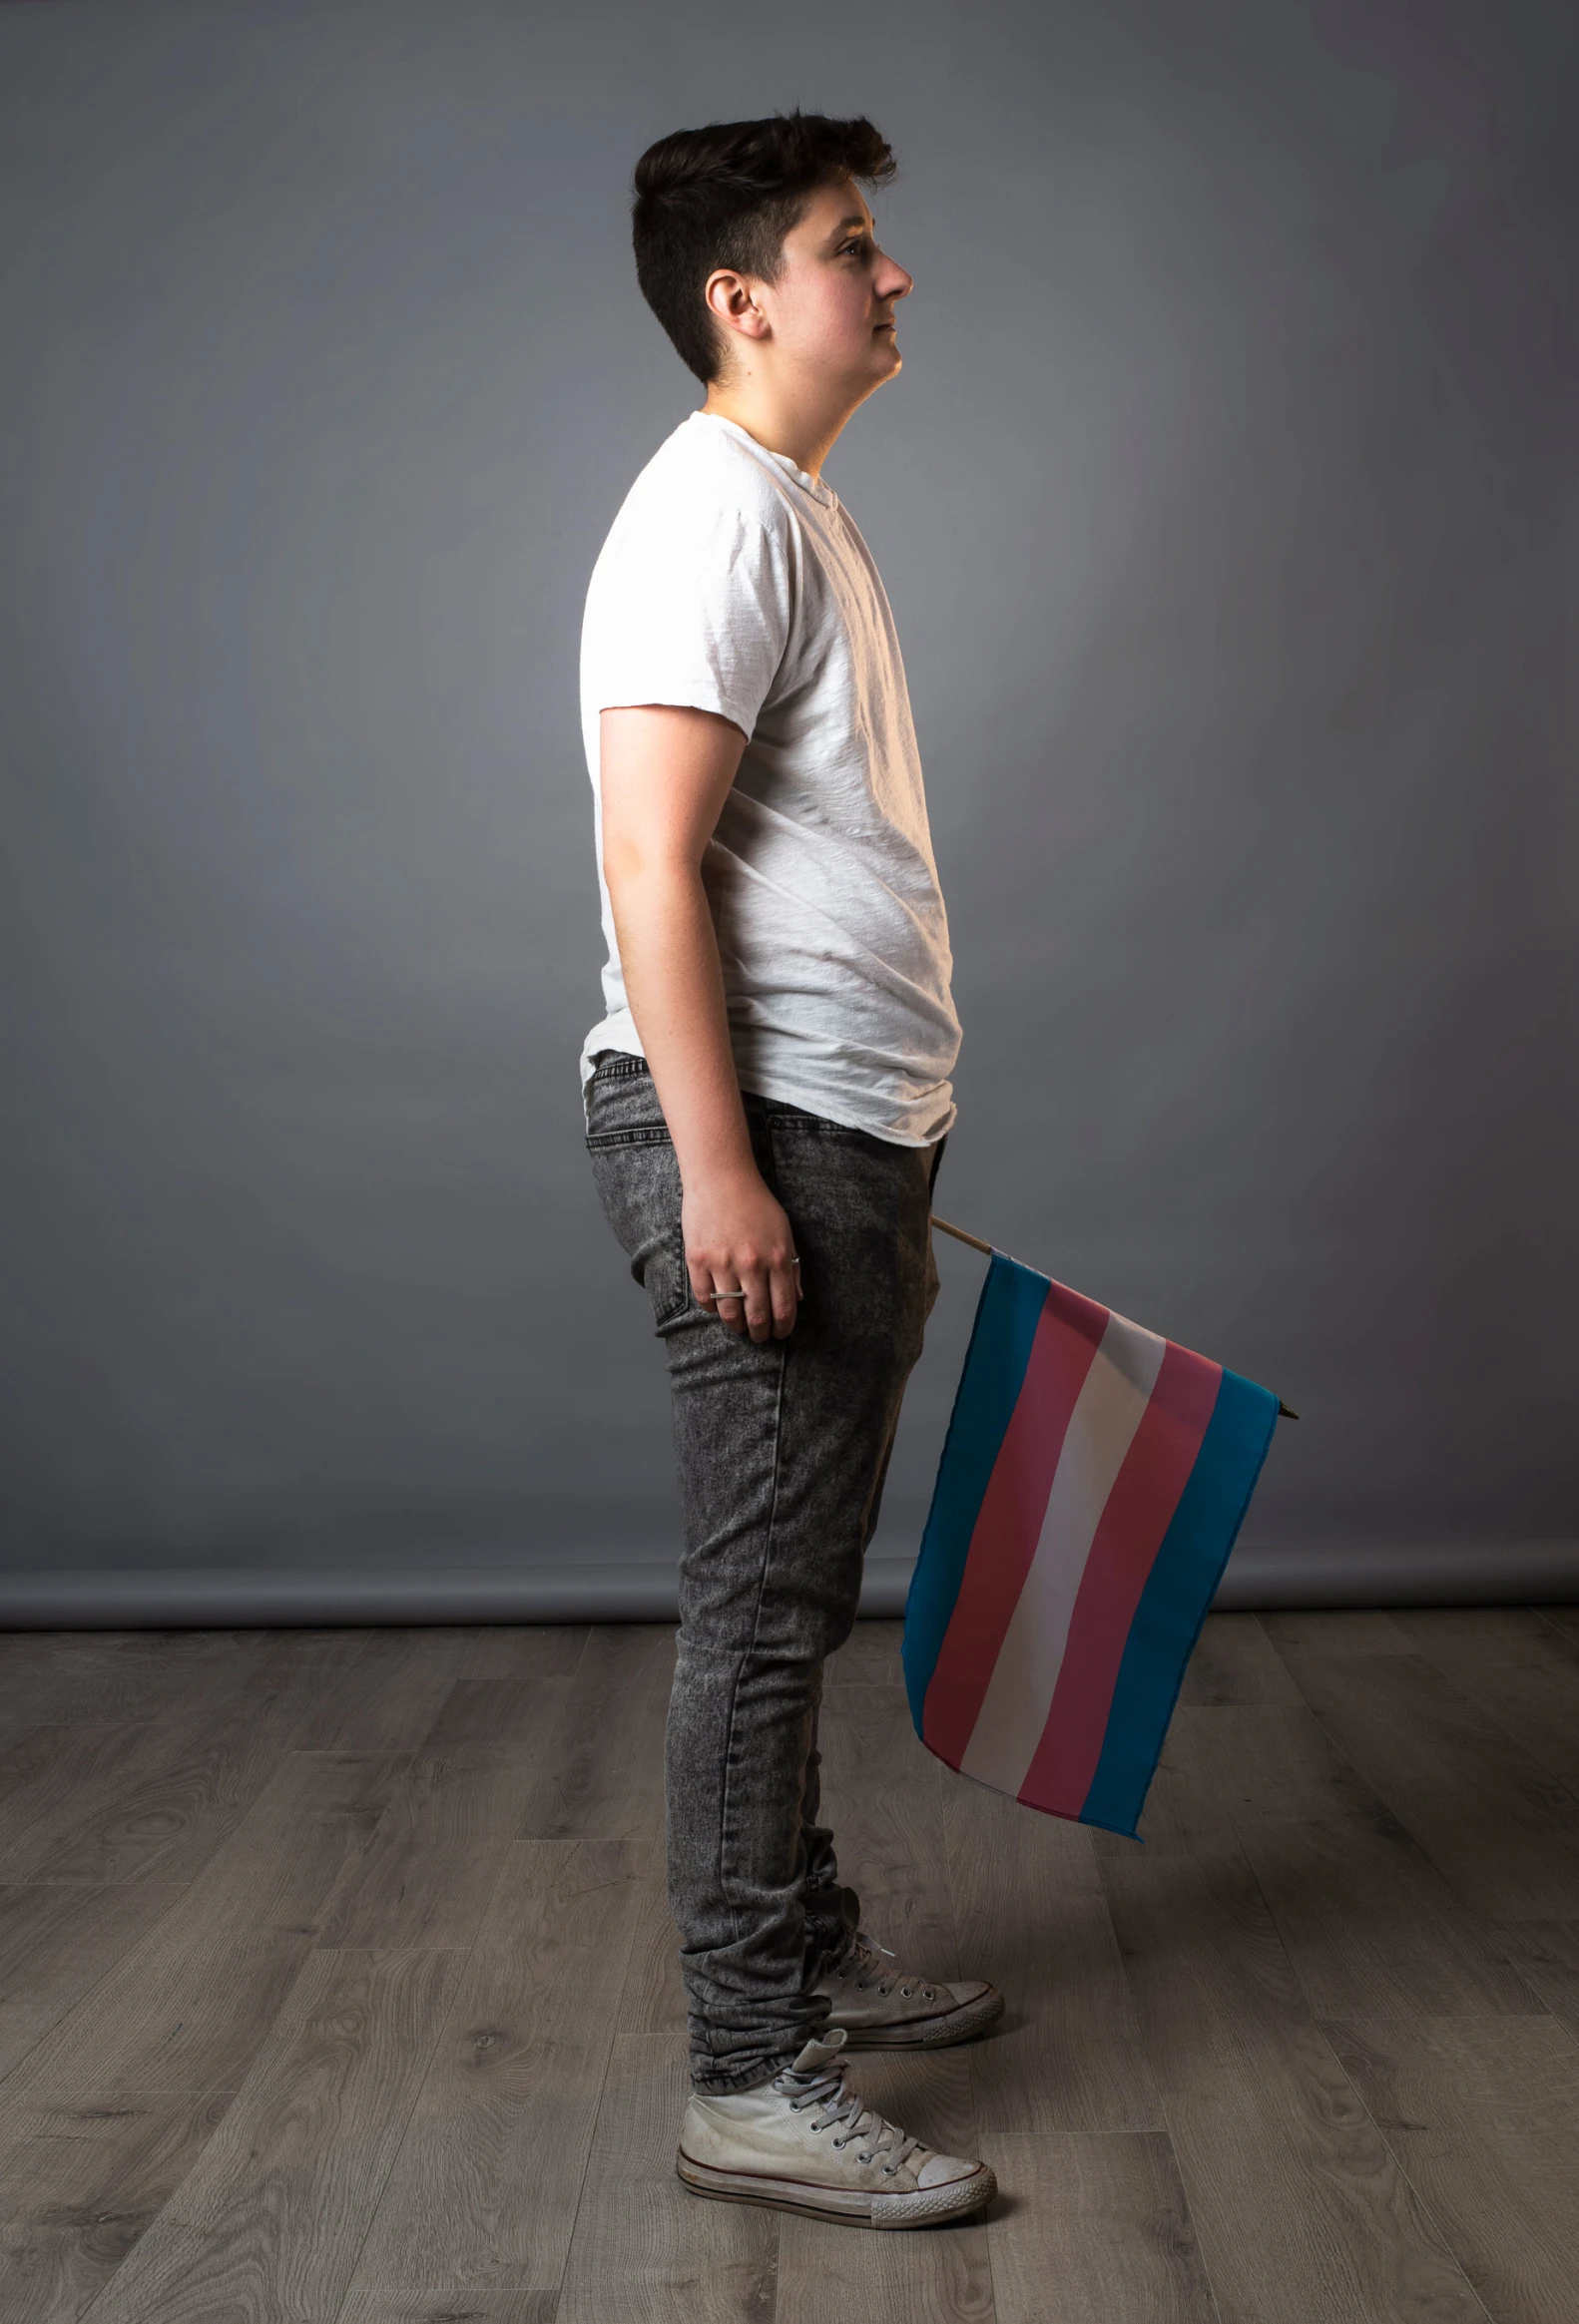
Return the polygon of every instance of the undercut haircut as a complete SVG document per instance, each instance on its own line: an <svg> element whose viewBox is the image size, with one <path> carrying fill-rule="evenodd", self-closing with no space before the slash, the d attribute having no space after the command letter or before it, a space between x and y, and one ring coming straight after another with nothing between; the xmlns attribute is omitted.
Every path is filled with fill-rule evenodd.
<svg viewBox="0 0 1579 2324"><path fill-rule="evenodd" d="M851 180L870 187L890 183L898 167L886 141L866 118L836 119L798 112L675 133L652 145L635 166L633 237L639 286L687 367L706 385L717 379L725 366L726 341L705 303L704 288L711 273L723 267L772 283L783 269L783 243L818 188Z"/></svg>

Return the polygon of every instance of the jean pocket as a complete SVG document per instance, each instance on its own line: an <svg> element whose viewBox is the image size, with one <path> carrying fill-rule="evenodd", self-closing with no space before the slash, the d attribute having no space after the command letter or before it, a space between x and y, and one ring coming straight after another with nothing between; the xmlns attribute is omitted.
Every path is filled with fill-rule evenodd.
<svg viewBox="0 0 1579 2324"><path fill-rule="evenodd" d="M619 1146L668 1145L672 1143L652 1079L645 1069L638 1072L615 1071L606 1078L596 1074L586 1086L584 1096L587 1147L590 1151Z"/></svg>
<svg viewBox="0 0 1579 2324"><path fill-rule="evenodd" d="M640 1277L650 1298L657 1331L662 1332L693 1306L689 1270L685 1257L683 1228L677 1223L646 1256Z"/></svg>
<svg viewBox="0 0 1579 2324"><path fill-rule="evenodd" d="M672 1141L667 1126L661 1122L657 1124L639 1124L617 1129L601 1128L595 1131L591 1128L589 1119L589 1127L585 1142L588 1149L593 1152L612 1147L650 1145L671 1145Z"/></svg>
<svg viewBox="0 0 1579 2324"><path fill-rule="evenodd" d="M673 1149L666 1131L658 1141L613 1131L588 1140L593 1177L606 1216L629 1261L631 1275L647 1291L658 1330L663 1331L691 1305L689 1272L684 1253L681 1187Z"/></svg>

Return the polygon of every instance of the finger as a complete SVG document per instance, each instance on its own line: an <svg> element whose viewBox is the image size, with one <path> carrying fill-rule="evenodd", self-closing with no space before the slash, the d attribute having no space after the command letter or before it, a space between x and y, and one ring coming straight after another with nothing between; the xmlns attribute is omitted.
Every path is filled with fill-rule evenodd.
<svg viewBox="0 0 1579 2324"><path fill-rule="evenodd" d="M714 1291L710 1296L715 1305L714 1310L721 1322L738 1335L744 1333L746 1327L744 1294L737 1289L730 1288Z"/></svg>
<svg viewBox="0 0 1579 2324"><path fill-rule="evenodd" d="M788 1336L794 1324L798 1297L795 1262L786 1261L771 1270L769 1280L774 1336L779 1339Z"/></svg>
<svg viewBox="0 0 1579 2324"><path fill-rule="evenodd" d="M768 1270L760 1262L741 1269L747 1328L753 1341L760 1344L771 1336L773 1328L773 1309L769 1293Z"/></svg>

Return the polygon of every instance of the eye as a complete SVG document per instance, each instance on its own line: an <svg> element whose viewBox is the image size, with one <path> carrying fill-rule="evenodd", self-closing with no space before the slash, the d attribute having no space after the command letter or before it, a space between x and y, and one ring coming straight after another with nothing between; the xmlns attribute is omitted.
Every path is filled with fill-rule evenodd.
<svg viewBox="0 0 1579 2324"><path fill-rule="evenodd" d="M858 255L863 254L866 246L865 239L862 235L848 239L840 246L837 254L844 254L850 252Z"/></svg>

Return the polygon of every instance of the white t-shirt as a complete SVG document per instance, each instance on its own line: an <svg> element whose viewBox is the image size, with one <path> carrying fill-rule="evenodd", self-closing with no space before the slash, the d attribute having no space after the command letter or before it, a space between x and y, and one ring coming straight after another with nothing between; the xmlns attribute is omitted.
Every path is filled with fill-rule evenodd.
<svg viewBox="0 0 1579 2324"><path fill-rule="evenodd" d="M693 705L729 717L750 739L701 866L717 929L736 1067L742 1087L909 1147L933 1143L955 1120L950 1081L961 1034L950 996L951 958L902 664L889 605L868 550L834 493L729 420L695 411L668 439L633 484L592 573L584 623L581 674L584 738L594 794L603 925L610 955L602 979L607 1013L586 1037L582 1083L599 1049L643 1053L627 1003L602 861L599 712L607 706Z"/></svg>

